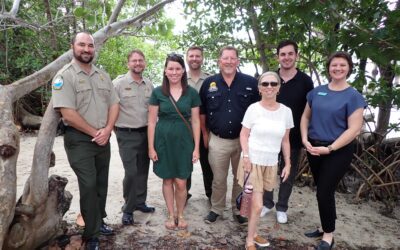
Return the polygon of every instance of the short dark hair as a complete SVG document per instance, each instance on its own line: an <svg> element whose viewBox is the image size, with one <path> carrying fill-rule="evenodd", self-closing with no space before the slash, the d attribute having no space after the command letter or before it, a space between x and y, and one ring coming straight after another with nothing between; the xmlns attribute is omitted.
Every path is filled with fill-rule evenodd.
<svg viewBox="0 0 400 250"><path fill-rule="evenodd" d="M190 46L187 50L186 54L188 54L189 51L194 50L198 50L202 53L200 54L203 55L203 47L194 45L192 46Z"/></svg>
<svg viewBox="0 0 400 250"><path fill-rule="evenodd" d="M222 55L225 50L231 50L235 51L237 57L239 57L239 53L237 49L235 47L231 46L226 46L222 47L219 51L219 57L220 59Z"/></svg>
<svg viewBox="0 0 400 250"><path fill-rule="evenodd" d="M353 65L352 59L349 53L348 53L344 51L337 51L330 55L327 61L326 65L328 73L329 76L329 68L331 63L334 58L342 58L346 60L348 62L349 66L349 71L347 75L348 78L352 73L354 64Z"/></svg>
<svg viewBox="0 0 400 250"><path fill-rule="evenodd" d="M130 51L127 57L128 62L130 58L133 54L136 54L134 53L141 55L145 60L145 56L144 54L141 50L137 49L134 49Z"/></svg>
<svg viewBox="0 0 400 250"><path fill-rule="evenodd" d="M177 62L181 65L184 71L181 81L182 87L182 95L185 95L186 91L188 87L187 72L185 66L184 60L183 59L183 55L178 54L174 53L170 53L172 54L168 54L165 62L163 74L163 79L161 89L162 87L162 92L165 96L169 96L170 94L170 86L169 81L166 75L165 70L167 66L169 61Z"/></svg>
<svg viewBox="0 0 400 250"><path fill-rule="evenodd" d="M298 53L298 46L296 42L292 40L284 40L280 42L277 47L277 55L279 55L280 49L286 46L291 45L293 46L296 54Z"/></svg>
<svg viewBox="0 0 400 250"><path fill-rule="evenodd" d="M71 41L71 45L75 45L74 44L76 40L77 35L81 34L83 34L81 33L86 34L93 37L91 33L87 31L82 31L77 33L72 37Z"/></svg>

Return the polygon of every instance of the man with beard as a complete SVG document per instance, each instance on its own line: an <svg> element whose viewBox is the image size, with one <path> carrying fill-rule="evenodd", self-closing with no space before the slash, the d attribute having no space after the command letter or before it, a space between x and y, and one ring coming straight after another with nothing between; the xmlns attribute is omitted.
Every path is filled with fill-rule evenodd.
<svg viewBox="0 0 400 250"><path fill-rule="evenodd" d="M85 223L85 227L82 238L86 245L86 249L99 249L99 234L108 235L113 234L113 230L105 224L103 220L106 216L105 208L108 185L108 179L110 155L110 146L109 139L119 112L118 98L113 87L111 80L107 73L92 64L95 52L94 40L90 33L80 32L72 39L71 46L73 53L73 58L71 62L63 67L56 75L52 83L53 107L61 113L66 129L64 137L64 145L70 166L77 176L80 195L80 208Z"/></svg>
<svg viewBox="0 0 400 250"><path fill-rule="evenodd" d="M309 91L313 89L313 82L311 78L296 67L296 61L298 58L298 46L294 41L286 40L279 43L277 47L277 57L280 67L277 73L278 73L281 79L281 85L277 101L287 106L292 110L294 125L290 132L290 136L291 168L289 177L285 182L281 182L279 189L278 200L276 204L274 204L273 197L273 191L268 191L264 192L263 203L264 205L261 213L261 217L265 216L275 205L276 209L276 214L278 223L287 223L287 214L289 197L290 197L298 167L298 161L302 146L302 142L300 132L300 120L307 101L306 96ZM286 166L281 153L279 159L279 168L281 169Z"/></svg>
<svg viewBox="0 0 400 250"><path fill-rule="evenodd" d="M188 65L189 69L187 73L189 85L196 89L199 92L204 80L210 75L207 73L202 71L201 69L203 62L203 48L198 46L192 46L188 48L186 55L186 61ZM200 140L200 162L203 174L203 180L205 191L205 193L209 200L211 199L213 174L208 160L208 149L204 145L203 138L201 135ZM188 199L192 196L188 193L191 187L191 176L187 181L187 186L188 196L187 194Z"/></svg>
<svg viewBox="0 0 400 250"><path fill-rule="evenodd" d="M128 55L128 60L127 64L129 71L125 74L118 77L113 82L116 92L120 99L120 113L117 121L115 125L115 131L119 147L119 152L125 171L125 175L123 181L123 196L125 203L122 208L123 213L122 220L122 225L132 225L134 221L133 216L133 211L138 210L145 213L151 213L155 211L155 208L146 205L147 191L147 185L150 160L148 156L147 128L149 99L153 90L153 86L149 79L142 78L142 74L146 66L145 56L141 50L132 50Z"/></svg>

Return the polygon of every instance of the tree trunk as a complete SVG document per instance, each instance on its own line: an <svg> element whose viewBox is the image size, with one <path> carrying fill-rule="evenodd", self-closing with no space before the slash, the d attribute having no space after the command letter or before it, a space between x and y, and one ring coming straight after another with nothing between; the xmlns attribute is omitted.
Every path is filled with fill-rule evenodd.
<svg viewBox="0 0 400 250"><path fill-rule="evenodd" d="M51 167L51 150L53 146L58 123L60 120L60 115L53 109L52 102L51 100L45 113L34 151L31 175L25 184L23 193L16 206L14 219L7 238L6 239L5 249L34 249L38 247L43 243L64 233L66 229L66 225L62 221L63 216L70 206L72 196L69 192L64 190L68 180L65 178L57 176L51 176L47 182L49 167Z"/></svg>
<svg viewBox="0 0 400 250"><path fill-rule="evenodd" d="M386 135L390 119L392 103L393 99L393 90L392 92L394 76L395 76L393 65L388 64L384 66L378 66L380 71L381 76L383 80L382 87L383 91L387 91L388 98L384 99L379 105L379 111L377 120L377 124L375 132L383 139Z"/></svg>
<svg viewBox="0 0 400 250"><path fill-rule="evenodd" d="M265 43L265 39L263 39L263 34L259 25L256 12L253 4L250 2L247 6L247 14L249 15L251 22L251 27L254 34L256 45L256 47L260 56L260 63L262 67L262 72L267 72L269 69L268 61L267 59Z"/></svg>
<svg viewBox="0 0 400 250"><path fill-rule="evenodd" d="M12 98L8 89L9 85L5 86L0 85L0 202L0 249L3 247L4 239L14 215L14 210L16 199L16 166L19 149L19 133L13 121L12 113Z"/></svg>
<svg viewBox="0 0 400 250"><path fill-rule="evenodd" d="M49 0L44 0L44 4L45 6L47 19L50 26L51 26L50 30L51 36L51 43L50 45L53 50L58 50L56 33L54 27L52 18L50 5Z"/></svg>

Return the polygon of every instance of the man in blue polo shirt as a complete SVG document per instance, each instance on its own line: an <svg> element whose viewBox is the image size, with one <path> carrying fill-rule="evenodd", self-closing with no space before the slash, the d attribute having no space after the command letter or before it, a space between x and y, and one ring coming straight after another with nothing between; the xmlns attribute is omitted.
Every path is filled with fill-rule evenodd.
<svg viewBox="0 0 400 250"><path fill-rule="evenodd" d="M202 101L201 112L201 127L205 146L209 148L209 162L214 175L212 185L211 206L211 210L205 219L205 223L214 223L223 212L225 208L227 187L227 179L230 163L232 166L233 182L231 203L234 217L240 224L247 224L247 218L240 216L235 204L235 199L241 190L236 177L241 150L239 137L241 128L241 122L248 106L253 103L259 100L257 81L255 78L237 71L240 62L237 49L231 46L227 46L220 49L218 63L221 73L206 78L199 92Z"/></svg>

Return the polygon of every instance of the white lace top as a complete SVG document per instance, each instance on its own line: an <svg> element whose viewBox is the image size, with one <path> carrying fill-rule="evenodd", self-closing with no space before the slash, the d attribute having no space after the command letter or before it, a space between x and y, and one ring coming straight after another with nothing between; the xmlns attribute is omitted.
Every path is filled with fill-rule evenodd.
<svg viewBox="0 0 400 250"><path fill-rule="evenodd" d="M242 125L250 130L249 143L249 158L251 163L266 166L272 166L277 164L278 160L278 155L281 149L282 139L287 129L293 128L294 127L291 109L281 103L277 110L273 111L268 110L261 106L260 102L257 102L249 106L243 118Z"/></svg>

